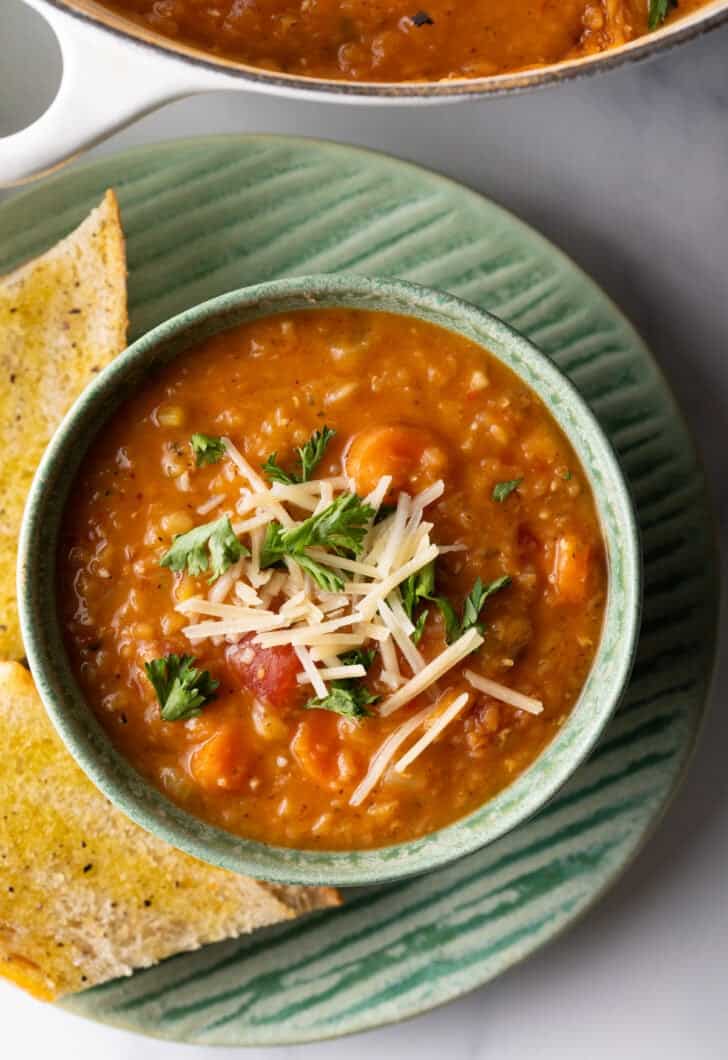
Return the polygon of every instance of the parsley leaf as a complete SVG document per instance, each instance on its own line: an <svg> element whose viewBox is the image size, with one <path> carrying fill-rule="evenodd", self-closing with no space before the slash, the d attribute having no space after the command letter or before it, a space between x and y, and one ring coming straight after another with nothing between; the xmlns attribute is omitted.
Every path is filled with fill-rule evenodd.
<svg viewBox="0 0 728 1060"><path fill-rule="evenodd" d="M367 670L372 666L376 653L376 649L366 649L356 648L343 653L338 656L341 665L362 665Z"/></svg>
<svg viewBox="0 0 728 1060"><path fill-rule="evenodd" d="M432 600L435 586L435 560L408 577L399 587L404 609L409 619L414 621L414 613L418 603L422 600Z"/></svg>
<svg viewBox="0 0 728 1060"><path fill-rule="evenodd" d="M290 475L277 465L277 452L273 452L262 466L262 469L271 482L278 483L285 485L295 484L297 480L294 476Z"/></svg>
<svg viewBox="0 0 728 1060"><path fill-rule="evenodd" d="M448 644L452 643L460 637L461 633L461 623L453 606L447 598L440 596L433 596L432 601L439 609L444 620L446 637Z"/></svg>
<svg viewBox="0 0 728 1060"><path fill-rule="evenodd" d="M425 609L420 614L415 623L415 630L411 635L411 639L414 644L418 645L422 637L429 614L429 609Z"/></svg>
<svg viewBox="0 0 728 1060"><path fill-rule="evenodd" d="M322 459L330 441L335 436L336 431L324 425L321 429L314 432L308 441L303 447L297 448L298 458L300 466L300 474L288 473L277 464L277 452L272 453L263 466L263 470L270 480L286 485L307 482Z"/></svg>
<svg viewBox="0 0 728 1060"><path fill-rule="evenodd" d="M299 552L308 547L317 546L329 549L338 554L350 553L356 558L361 552L369 523L374 513L372 507L364 502L355 494L341 494L335 501L318 514L312 516L297 527L282 531L281 537L288 552Z"/></svg>
<svg viewBox="0 0 728 1060"><path fill-rule="evenodd" d="M376 703L380 697L372 693L359 679L342 679L331 682L328 696L321 698L312 697L304 705L304 709L324 709L344 716L357 718L371 716L371 712L366 709L368 705ZM356 648L339 655L341 665L362 665L368 670L373 663L377 650Z"/></svg>
<svg viewBox="0 0 728 1060"><path fill-rule="evenodd" d="M243 546L234 533L229 517L225 516L217 520L197 527L187 533L174 536L172 545L162 558L161 565L176 571L186 570L192 575L198 575L211 568L210 583L218 579L225 571L242 557L249 555L248 550Z"/></svg>
<svg viewBox="0 0 728 1060"><path fill-rule="evenodd" d="M479 577L464 602L462 618L459 617L451 602L446 597L435 594L435 561L432 562L408 578L400 586L403 607L411 621L415 621L414 615L419 603L425 600L437 605L443 617L447 642L452 643L468 630L474 627L482 631L479 617L488 598L511 583L511 577L506 575L484 585ZM421 638L429 611L425 610L416 620L415 629L411 639L417 644Z"/></svg>
<svg viewBox="0 0 728 1060"><path fill-rule="evenodd" d="M523 481L523 477L498 483L493 488L492 495L492 499L501 504L507 497L520 486Z"/></svg>
<svg viewBox="0 0 728 1060"><path fill-rule="evenodd" d="M462 620L459 632L460 635L475 627L481 632L483 627L479 620L480 615L487 599L500 590L511 584L511 578L507 574L484 586L479 576L464 603Z"/></svg>
<svg viewBox="0 0 728 1060"><path fill-rule="evenodd" d="M200 467L204 465L213 464L219 462L226 450L226 445L221 437L211 436L201 433L194 433L190 439L190 445L195 459L196 467Z"/></svg>
<svg viewBox="0 0 728 1060"><path fill-rule="evenodd" d="M308 442L301 448L297 450L301 467L301 482L309 481L313 472L322 459L329 443L337 432L324 425L321 429L314 432Z"/></svg>
<svg viewBox="0 0 728 1060"><path fill-rule="evenodd" d="M294 560L313 577L319 585L327 591L340 591L343 587L343 579L323 564L306 555L305 549L316 546L326 548L337 554L349 554L355 557L360 554L367 529L374 510L354 494L343 494L321 512L312 516L297 526L285 529L277 522L268 523L261 553L261 568L273 566L287 556Z"/></svg>
<svg viewBox="0 0 728 1060"><path fill-rule="evenodd" d="M371 716L371 712L367 709L368 705L376 703L380 697L371 693L365 685L354 681L336 681L331 683L329 694L324 698L313 697L304 704L304 709L321 709L330 711L346 717L357 718Z"/></svg>
<svg viewBox="0 0 728 1060"><path fill-rule="evenodd" d="M310 557L304 554L298 554L293 557L300 567L309 574L317 585L325 592L342 592L345 583L339 574Z"/></svg>
<svg viewBox="0 0 728 1060"><path fill-rule="evenodd" d="M568 481L572 479L572 472L568 469L566 469L563 473L562 471L561 477L563 480Z"/></svg>
<svg viewBox="0 0 728 1060"><path fill-rule="evenodd" d="M678 7L678 0L650 0L648 19L648 26L649 30L655 30L665 21L669 13L670 7Z"/></svg>
<svg viewBox="0 0 728 1060"><path fill-rule="evenodd" d="M166 721L186 720L198 716L203 705L213 698L219 682L213 679L208 671L200 671L193 666L194 658L188 655L171 654L144 664L147 676L154 688L160 705L162 719Z"/></svg>

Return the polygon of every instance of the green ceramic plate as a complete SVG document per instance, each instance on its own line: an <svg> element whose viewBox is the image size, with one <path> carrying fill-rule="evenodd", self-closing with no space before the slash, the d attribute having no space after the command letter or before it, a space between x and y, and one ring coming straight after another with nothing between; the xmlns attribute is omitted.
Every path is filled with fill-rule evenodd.
<svg viewBox="0 0 728 1060"><path fill-rule="evenodd" d="M539 816L482 851L429 875L348 895L343 908L180 958L65 1001L68 1010L143 1033L189 1042L232 1045L270 1044L323 1039L414 1015L482 984L538 948L578 917L622 871L663 811L688 760L702 714L714 646L717 605L717 580L712 529L701 468L672 396L644 345L608 299L562 254L501 209L453 183L403 163L350 148L304 140L268 137L194 139L135 151L70 172L14 198L0 210L0 272L43 250L78 222L110 184L118 190L128 239L132 336L212 295L278 276L340 270L405 278L451 291L506 319L554 357L588 401L619 452L634 492L645 552L645 613L639 652L628 696L591 758Z"/></svg>

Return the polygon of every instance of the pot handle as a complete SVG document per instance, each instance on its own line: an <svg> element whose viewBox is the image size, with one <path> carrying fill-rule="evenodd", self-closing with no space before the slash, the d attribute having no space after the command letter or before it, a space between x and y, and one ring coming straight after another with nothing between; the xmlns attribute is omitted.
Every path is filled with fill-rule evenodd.
<svg viewBox="0 0 728 1060"><path fill-rule="evenodd" d="M57 96L46 112L31 125L12 135L0 138L0 187L11 187L47 174L142 116L168 102L202 91L224 87L225 76L202 70L187 71L186 65L122 35L104 31L90 21L39 0L24 1L44 17L56 34L62 52L63 72Z"/></svg>

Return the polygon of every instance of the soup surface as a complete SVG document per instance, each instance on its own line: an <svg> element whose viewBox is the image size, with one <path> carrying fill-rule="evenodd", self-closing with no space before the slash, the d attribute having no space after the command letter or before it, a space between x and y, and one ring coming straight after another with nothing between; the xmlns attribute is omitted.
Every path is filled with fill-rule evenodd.
<svg viewBox="0 0 728 1060"><path fill-rule="evenodd" d="M371 848L424 835L472 811L515 779L552 739L576 702L598 646L607 586L602 540L590 488L571 447L541 402L513 373L467 339L410 318L365 311L315 310L258 320L213 338L160 371L115 415L91 445L67 505L58 558L59 598L67 649L78 681L112 741L141 773L186 810L235 833L280 845L328 849Z"/></svg>
<svg viewBox="0 0 728 1060"><path fill-rule="evenodd" d="M616 47L642 35L663 21L701 6L706 0L680 0L679 8L669 0L424 0L422 7L408 0L101 0L111 7L158 33L242 63L294 75L354 81L390 82L477 78L539 66Z"/></svg>

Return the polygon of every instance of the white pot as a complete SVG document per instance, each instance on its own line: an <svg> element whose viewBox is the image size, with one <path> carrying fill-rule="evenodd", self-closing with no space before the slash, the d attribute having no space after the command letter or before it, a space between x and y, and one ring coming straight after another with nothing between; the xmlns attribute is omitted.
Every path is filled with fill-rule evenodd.
<svg viewBox="0 0 728 1060"><path fill-rule="evenodd" d="M710 28L728 18L728 0L713 0L701 9L619 49L542 68L474 80L394 84L348 82L295 77L246 67L156 36L99 6L94 0L24 0L48 21L59 40L63 62L63 75L58 94L49 109L31 126L0 141L0 187L9 187L45 174L137 119L164 104L190 95L221 90L258 91L297 98L349 102L401 104L444 102L467 98L484 98L555 82L652 54Z"/></svg>

